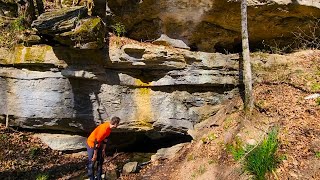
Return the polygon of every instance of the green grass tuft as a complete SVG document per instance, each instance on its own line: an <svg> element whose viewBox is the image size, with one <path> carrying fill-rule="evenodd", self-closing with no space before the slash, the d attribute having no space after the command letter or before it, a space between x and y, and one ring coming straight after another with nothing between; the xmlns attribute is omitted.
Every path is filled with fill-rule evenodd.
<svg viewBox="0 0 320 180"><path fill-rule="evenodd" d="M238 138L236 138L234 143L226 146L226 150L233 156L234 160L238 161L239 160L245 155L246 151L246 150L244 147L243 149L243 145L242 141Z"/></svg>
<svg viewBox="0 0 320 180"><path fill-rule="evenodd" d="M36 176L36 180L48 180L49 179L49 175L45 173L43 174L39 174Z"/></svg>
<svg viewBox="0 0 320 180"><path fill-rule="evenodd" d="M270 172L276 168L277 164L279 161L276 155L276 153L278 146L278 142L277 138L278 132L275 128L273 130L269 132L268 136L254 149L246 156L245 161L245 169L256 176L256 179L260 180L264 180L265 178L265 173Z"/></svg>

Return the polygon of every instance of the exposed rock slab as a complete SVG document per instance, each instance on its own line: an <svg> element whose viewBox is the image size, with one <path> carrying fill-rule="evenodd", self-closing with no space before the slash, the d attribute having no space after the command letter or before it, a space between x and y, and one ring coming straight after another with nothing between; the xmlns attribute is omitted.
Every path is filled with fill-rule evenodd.
<svg viewBox="0 0 320 180"><path fill-rule="evenodd" d="M50 37L49 40L53 39L63 45L66 45L70 47L82 49L101 49L104 45L104 39L106 32L106 30L101 18L97 17L86 17L87 9L84 7L70 7L68 8L62 8L64 9L44 13L39 16L37 20L32 23L32 27L36 28L40 35L45 35L46 37Z"/></svg>
<svg viewBox="0 0 320 180"><path fill-rule="evenodd" d="M151 156L151 161L163 160L168 159L173 159L182 148L188 144L189 143L180 143L182 144L178 144L174 146L167 148L162 148L157 151L157 153Z"/></svg>
<svg viewBox="0 0 320 180"><path fill-rule="evenodd" d="M42 14L32 23L32 27L36 28L41 34L54 35L58 33L69 31L75 28L76 24L81 16L84 16L86 13L86 8L84 7L72 7L68 8L63 8L63 9L50 12L47 12Z"/></svg>
<svg viewBox="0 0 320 180"><path fill-rule="evenodd" d="M189 48L182 40L174 39L171 38L164 34L161 34L160 38L159 38L152 42L154 44L160 45L171 46L177 48L185 49L190 50L190 46Z"/></svg>
<svg viewBox="0 0 320 180"><path fill-rule="evenodd" d="M42 133L40 134L35 134L34 136L41 139L42 142L47 145L52 149L54 150L65 151L69 151L85 149L86 148L85 141L86 143L86 138L81 136L76 135L58 134L52 134Z"/></svg>
<svg viewBox="0 0 320 180"><path fill-rule="evenodd" d="M137 171L138 163L139 162L129 162L127 163L123 166L123 168L122 173L126 174L133 173Z"/></svg>

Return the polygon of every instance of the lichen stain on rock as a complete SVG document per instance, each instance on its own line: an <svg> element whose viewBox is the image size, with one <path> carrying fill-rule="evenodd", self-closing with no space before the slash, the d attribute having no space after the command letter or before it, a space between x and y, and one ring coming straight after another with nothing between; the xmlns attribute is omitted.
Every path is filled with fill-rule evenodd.
<svg viewBox="0 0 320 180"><path fill-rule="evenodd" d="M46 60L45 59L47 52L51 50L53 48L49 46L35 46L29 47L21 46L17 46L15 49L15 51L14 58L12 63L14 64L25 63L42 63Z"/></svg>
<svg viewBox="0 0 320 180"><path fill-rule="evenodd" d="M136 104L136 110L135 117L137 124L137 126L145 128L145 130L149 130L153 128L152 127L153 119L152 121L153 116L151 98L151 90L149 87L148 89L149 83L145 83L138 79L134 83L138 86L142 86L141 88L137 88L134 93L134 100Z"/></svg>

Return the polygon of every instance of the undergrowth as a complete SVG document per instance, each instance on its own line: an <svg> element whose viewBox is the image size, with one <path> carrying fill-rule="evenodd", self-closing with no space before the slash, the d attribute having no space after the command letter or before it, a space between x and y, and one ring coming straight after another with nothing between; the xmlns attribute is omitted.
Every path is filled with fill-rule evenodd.
<svg viewBox="0 0 320 180"><path fill-rule="evenodd" d="M24 17L19 17L15 19L6 19L0 18L0 47L12 48L13 46L17 44L19 40L18 39L19 34L26 29L26 22Z"/></svg>
<svg viewBox="0 0 320 180"><path fill-rule="evenodd" d="M278 147L278 140L277 138L278 132L276 129L272 129L268 134L268 136L261 141L262 142L256 145L257 146L249 145L243 146L242 141L237 137L232 145L227 145L227 150L233 157L237 161L243 161L244 169L254 175L257 180L264 180L267 172L272 172L276 167L280 159L276 156L276 152Z"/></svg>
<svg viewBox="0 0 320 180"><path fill-rule="evenodd" d="M278 159L276 155L276 153L278 146L278 140L277 138L278 132L275 128L269 132L267 137L259 144L255 148L251 150L245 158L245 160L244 165L246 170L255 175L256 179L260 180L264 180L267 172L272 172L276 167L279 160Z"/></svg>

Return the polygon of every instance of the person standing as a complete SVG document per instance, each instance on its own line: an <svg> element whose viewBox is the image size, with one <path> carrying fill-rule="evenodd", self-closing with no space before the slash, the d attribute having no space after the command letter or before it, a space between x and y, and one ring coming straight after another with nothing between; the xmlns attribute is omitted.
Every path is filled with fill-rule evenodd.
<svg viewBox="0 0 320 180"><path fill-rule="evenodd" d="M88 156L88 166L87 164L88 171L88 175L90 179L90 180L94 180L95 179L94 172L94 165L97 160L97 180L101 180L102 171L102 167L105 155L105 150L107 141L112 129L117 127L118 126L120 122L120 118L118 117L112 117L110 122L106 122L102 124L101 124L94 129L88 138L86 143Z"/></svg>

